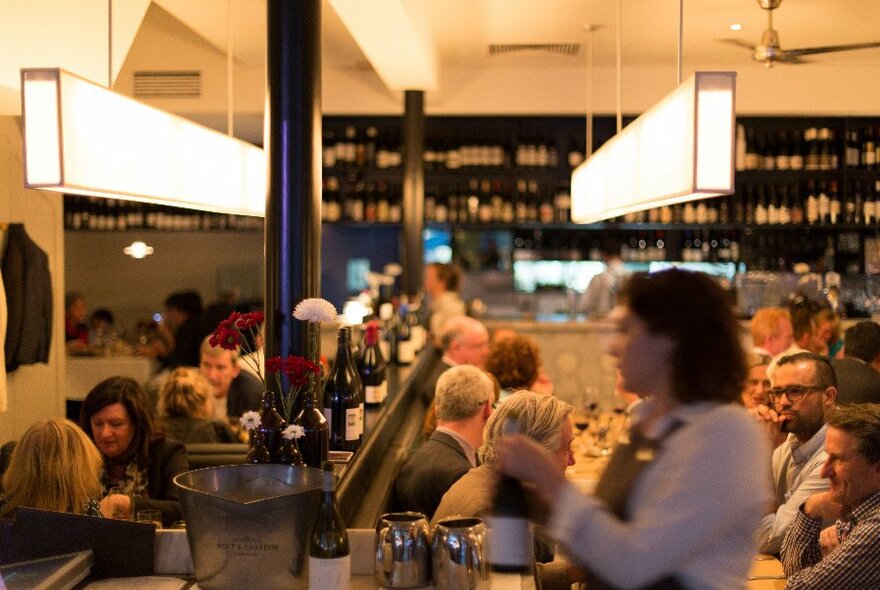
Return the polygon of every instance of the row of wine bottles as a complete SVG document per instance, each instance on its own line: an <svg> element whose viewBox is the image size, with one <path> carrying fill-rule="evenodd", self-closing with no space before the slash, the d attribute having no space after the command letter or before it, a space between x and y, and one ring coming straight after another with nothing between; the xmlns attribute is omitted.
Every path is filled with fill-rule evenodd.
<svg viewBox="0 0 880 590"><path fill-rule="evenodd" d="M844 168L876 170L880 164L880 140L873 126L868 126L862 131L848 130L842 143L828 127L810 127L803 130L780 128L774 131L761 131L739 123L737 129L736 170L834 170Z"/></svg>
<svg viewBox="0 0 880 590"><path fill-rule="evenodd" d="M263 227L263 218L255 217L213 213L173 207L112 199L66 195L64 201L64 217L65 229L77 231L125 231L129 229L143 229L167 231L261 231Z"/></svg>
<svg viewBox="0 0 880 590"><path fill-rule="evenodd" d="M554 138L518 134L513 137L499 129L492 129L479 133L448 133L442 138L429 138L423 151L423 162L426 170L452 170L478 168L495 168L506 169L514 166L521 168L557 169L563 161L570 167L578 166L584 159L583 142L579 142L573 133L564 152L558 147ZM353 125L346 125L343 130L325 129L323 135L322 164L327 169L392 168L399 167L402 163L399 135L396 131L380 134L376 126L368 125L362 131Z"/></svg>

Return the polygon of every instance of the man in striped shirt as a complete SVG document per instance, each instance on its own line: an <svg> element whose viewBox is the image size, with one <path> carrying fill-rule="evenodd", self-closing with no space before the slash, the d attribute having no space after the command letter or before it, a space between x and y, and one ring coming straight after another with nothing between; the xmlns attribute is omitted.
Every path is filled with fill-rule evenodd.
<svg viewBox="0 0 880 590"><path fill-rule="evenodd" d="M788 577L787 590L826 588L880 588L880 404L851 404L837 407L829 418L825 446L828 457L821 474L830 480L830 491L811 496L800 508L794 522L785 537L781 554L785 572ZM833 529L821 531L822 518L837 519Z"/></svg>

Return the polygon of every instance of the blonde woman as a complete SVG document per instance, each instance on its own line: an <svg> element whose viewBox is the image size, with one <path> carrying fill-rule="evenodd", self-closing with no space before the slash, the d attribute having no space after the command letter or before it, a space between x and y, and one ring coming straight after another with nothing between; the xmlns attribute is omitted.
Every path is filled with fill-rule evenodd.
<svg viewBox="0 0 880 590"><path fill-rule="evenodd" d="M198 369L182 367L173 371L166 380L160 392L158 405L159 421L166 431L169 437L187 443L237 442L233 433L227 424L213 419L213 410L212 401L213 389L211 385Z"/></svg>
<svg viewBox="0 0 880 590"><path fill-rule="evenodd" d="M22 506L36 509L101 516L98 500L102 494L100 475L103 463L100 453L85 433L72 421L59 418L51 418L36 423L25 432L12 454L9 466L2 479L3 495L0 499L0 518L10 518L17 507Z"/></svg>

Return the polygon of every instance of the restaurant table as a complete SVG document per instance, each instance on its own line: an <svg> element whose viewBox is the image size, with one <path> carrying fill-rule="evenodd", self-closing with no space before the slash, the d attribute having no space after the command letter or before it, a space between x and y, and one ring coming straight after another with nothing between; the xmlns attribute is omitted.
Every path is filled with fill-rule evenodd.
<svg viewBox="0 0 880 590"><path fill-rule="evenodd" d="M119 376L128 377L145 386L158 368L158 363L153 359L145 357L130 355L117 355L115 356L67 356L66 363L64 389L66 399L74 400L83 400L91 389L100 382L110 377Z"/></svg>
<svg viewBox="0 0 880 590"><path fill-rule="evenodd" d="M748 576L747 590L784 590L787 582L784 575L782 563L772 555L760 554L756 557Z"/></svg>

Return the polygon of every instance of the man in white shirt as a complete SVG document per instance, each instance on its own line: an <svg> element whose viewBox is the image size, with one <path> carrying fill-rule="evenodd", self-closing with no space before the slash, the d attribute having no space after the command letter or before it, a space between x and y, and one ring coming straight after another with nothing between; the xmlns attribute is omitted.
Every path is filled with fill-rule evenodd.
<svg viewBox="0 0 880 590"><path fill-rule="evenodd" d="M757 532L759 550L766 553L779 553L786 532L793 522L800 505L810 496L828 489L828 480L822 477L822 467L827 458L824 448L827 428L825 421L835 402L837 392L834 371L828 361L812 353L806 352L782 357L771 374L770 402L773 407L759 406L751 412L765 424L771 440L777 438L779 433L787 433L787 438L774 451L772 458L772 475L775 500L770 512L763 517Z"/></svg>

